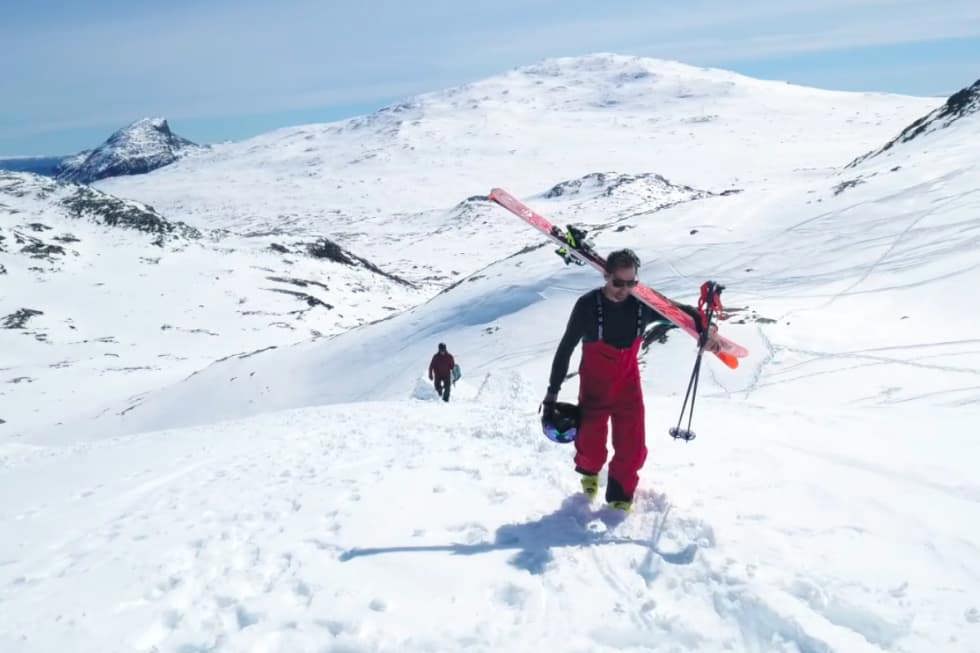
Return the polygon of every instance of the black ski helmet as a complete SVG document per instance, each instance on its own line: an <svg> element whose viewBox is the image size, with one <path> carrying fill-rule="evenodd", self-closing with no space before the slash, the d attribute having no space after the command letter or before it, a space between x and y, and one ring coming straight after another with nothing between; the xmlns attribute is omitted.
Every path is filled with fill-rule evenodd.
<svg viewBox="0 0 980 653"><path fill-rule="evenodd" d="M445 343L439 343L438 345L438 349L440 352L448 350L447 349L447 347Z"/></svg>
<svg viewBox="0 0 980 653"><path fill-rule="evenodd" d="M545 404L541 420L543 433L552 441L562 443L568 443L575 440L580 422L580 410L577 405L563 402L554 402L556 403Z"/></svg>

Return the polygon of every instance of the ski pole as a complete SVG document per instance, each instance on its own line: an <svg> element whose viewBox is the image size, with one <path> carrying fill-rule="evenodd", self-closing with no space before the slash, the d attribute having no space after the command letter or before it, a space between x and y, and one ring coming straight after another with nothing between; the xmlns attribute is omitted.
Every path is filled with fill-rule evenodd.
<svg viewBox="0 0 980 653"><path fill-rule="evenodd" d="M669 435L675 439L680 439L688 442L695 439L696 435L691 429L703 354L709 338L714 310L723 287L712 281L708 281L703 286L699 304L703 306L704 328L699 335L699 346L695 362L689 382L677 425L669 429ZM687 406L690 399L690 411L688 415L687 428L682 429L681 426Z"/></svg>

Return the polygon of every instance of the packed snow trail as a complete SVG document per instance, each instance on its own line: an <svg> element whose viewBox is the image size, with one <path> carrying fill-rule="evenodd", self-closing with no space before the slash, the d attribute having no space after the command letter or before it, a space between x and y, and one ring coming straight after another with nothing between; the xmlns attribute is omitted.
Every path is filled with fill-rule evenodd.
<svg viewBox="0 0 980 653"><path fill-rule="evenodd" d="M508 408L502 395L495 401L406 401L343 405L275 413L210 426L137 435L66 447L3 446L0 479L0 650L30 653L45 651L347 651L498 650L635 651L975 651L978 632L980 489L972 469L980 445L947 424L909 411L884 420L863 415L810 416L720 400L704 403L702 437L693 445L674 444L663 431L675 401L649 399L651 450L634 513L620 524L613 513L583 503L570 462L571 449L544 440L533 412ZM918 431L929 422L960 455L951 457Z"/></svg>

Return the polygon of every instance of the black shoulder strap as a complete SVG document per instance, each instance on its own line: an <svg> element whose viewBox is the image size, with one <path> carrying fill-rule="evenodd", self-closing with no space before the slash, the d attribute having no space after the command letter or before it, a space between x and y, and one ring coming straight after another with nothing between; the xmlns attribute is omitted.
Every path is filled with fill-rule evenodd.
<svg viewBox="0 0 980 653"><path fill-rule="evenodd" d="M601 289L595 290L596 303L597 323L598 327L597 332L597 341L603 341L604 323L604 318L602 300L602 293Z"/></svg>
<svg viewBox="0 0 980 653"><path fill-rule="evenodd" d="M596 301L597 331L597 339L602 342L604 330L604 316L602 298L602 291L600 289L595 292ZM643 336L643 304L640 300L636 299L637 305L636 330L636 338Z"/></svg>

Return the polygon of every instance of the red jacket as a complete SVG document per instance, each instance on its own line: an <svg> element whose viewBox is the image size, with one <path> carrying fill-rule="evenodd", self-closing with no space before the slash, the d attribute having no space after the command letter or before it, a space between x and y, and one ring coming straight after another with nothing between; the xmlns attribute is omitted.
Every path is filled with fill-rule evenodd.
<svg viewBox="0 0 980 653"><path fill-rule="evenodd" d="M455 364L453 356L447 352L445 353L439 352L434 355L430 363L429 372L430 377L446 378L450 378Z"/></svg>

